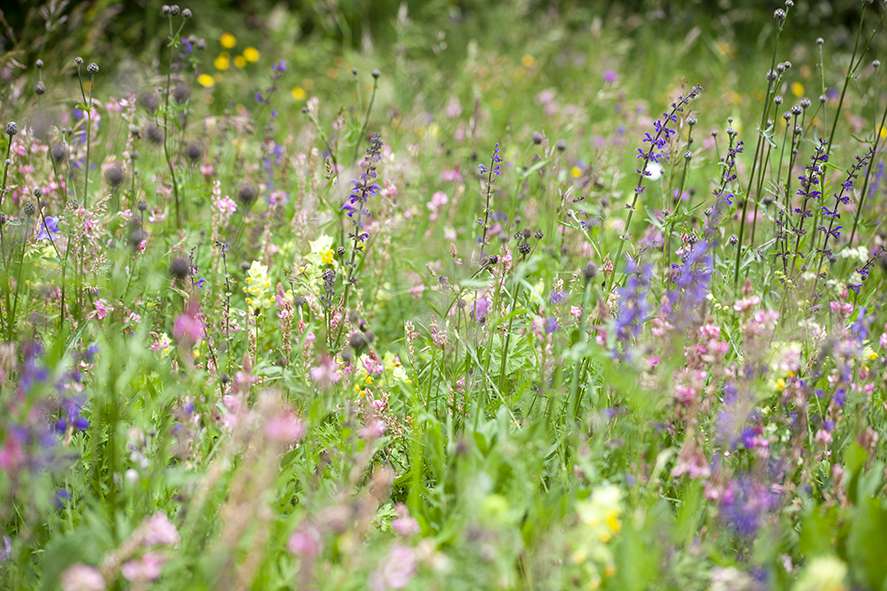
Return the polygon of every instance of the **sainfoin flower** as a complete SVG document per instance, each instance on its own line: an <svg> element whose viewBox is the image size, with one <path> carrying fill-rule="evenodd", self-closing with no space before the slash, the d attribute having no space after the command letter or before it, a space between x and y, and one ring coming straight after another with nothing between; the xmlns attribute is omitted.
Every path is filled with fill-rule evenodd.
<svg viewBox="0 0 887 591"><path fill-rule="evenodd" d="M284 443L294 443L300 440L304 435L306 431L305 424L300 418L290 411L283 411L269 418L265 426L265 432L267 437L273 441Z"/></svg>
<svg viewBox="0 0 887 591"><path fill-rule="evenodd" d="M153 515L143 524L144 532L143 542L147 545L173 545L178 543L180 539L177 529L163 512L158 512Z"/></svg>
<svg viewBox="0 0 887 591"><path fill-rule="evenodd" d="M60 584L63 591L104 591L106 588L105 580L99 570L94 567L79 563L69 566L63 573L60 580Z"/></svg>
<svg viewBox="0 0 887 591"><path fill-rule="evenodd" d="M196 299L192 298L189 302L188 306L185 311L176 318L173 328L173 334L178 341L187 346L192 346L198 343L202 340L204 332L204 325L200 317L199 306Z"/></svg>

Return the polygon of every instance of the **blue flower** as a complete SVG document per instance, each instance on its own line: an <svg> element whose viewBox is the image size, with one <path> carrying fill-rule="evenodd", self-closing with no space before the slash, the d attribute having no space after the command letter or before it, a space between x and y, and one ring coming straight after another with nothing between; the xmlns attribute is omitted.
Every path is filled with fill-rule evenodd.
<svg viewBox="0 0 887 591"><path fill-rule="evenodd" d="M52 216L46 216L43 223L39 225L36 236L36 240L44 240L52 238L60 232L57 218Z"/></svg>

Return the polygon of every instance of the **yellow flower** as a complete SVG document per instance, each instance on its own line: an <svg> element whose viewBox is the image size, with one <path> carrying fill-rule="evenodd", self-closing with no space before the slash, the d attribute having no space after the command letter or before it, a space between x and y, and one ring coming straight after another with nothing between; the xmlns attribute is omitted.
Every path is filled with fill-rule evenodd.
<svg viewBox="0 0 887 591"><path fill-rule="evenodd" d="M253 63L258 62L261 56L259 50L254 47L248 47L243 50L243 56L247 62Z"/></svg>
<svg viewBox="0 0 887 591"><path fill-rule="evenodd" d="M305 89L300 86L296 86L291 89L291 95L294 100L298 102L304 101L307 95Z"/></svg>
<svg viewBox="0 0 887 591"><path fill-rule="evenodd" d="M780 378L776 381L775 388L778 392L783 392L786 386L785 381L783 378Z"/></svg>
<svg viewBox="0 0 887 591"><path fill-rule="evenodd" d="M212 75L205 73L198 75L197 80L198 84L205 88L212 88L215 84L215 79Z"/></svg>
<svg viewBox="0 0 887 591"><path fill-rule="evenodd" d="M247 295L246 300L250 310L270 307L272 303L272 287L268 272L267 266L258 261L254 261L251 265L247 273L245 291Z"/></svg>
<svg viewBox="0 0 887 591"><path fill-rule="evenodd" d="M882 127L880 130L879 134L881 139L887 139L887 127Z"/></svg>
<svg viewBox="0 0 887 591"><path fill-rule="evenodd" d="M321 234L318 238L310 243L310 253L305 259L310 263L316 265L335 265L333 242L333 238L326 234Z"/></svg>
<svg viewBox="0 0 887 591"><path fill-rule="evenodd" d="M524 54L521 59L522 65L527 68L532 68L536 64L536 60L532 55L528 54Z"/></svg>
<svg viewBox="0 0 887 591"><path fill-rule="evenodd" d="M220 36L219 41L220 45L226 49L230 49L236 46L237 40L235 36L231 33L225 32Z"/></svg>
<svg viewBox="0 0 887 591"><path fill-rule="evenodd" d="M225 71L229 69L230 65L230 59L227 53L221 53L214 59L213 64L216 69L220 71Z"/></svg>
<svg viewBox="0 0 887 591"><path fill-rule="evenodd" d="M581 168L577 166L573 166L570 170L570 175L574 178L580 178L582 175L582 170Z"/></svg>
<svg viewBox="0 0 887 591"><path fill-rule="evenodd" d="M233 61L235 63L234 64L238 69L242 69L246 67L247 63L247 61L244 56L240 55L236 55Z"/></svg>
<svg viewBox="0 0 887 591"><path fill-rule="evenodd" d="M621 490L613 485L604 485L594 491L588 500L581 502L577 505L577 512L580 520L600 542L607 543L617 534L621 531L622 495Z"/></svg>
<svg viewBox="0 0 887 591"><path fill-rule="evenodd" d="M795 97L800 97L804 94L805 88L803 84L797 81L790 84L790 89L792 93Z"/></svg>

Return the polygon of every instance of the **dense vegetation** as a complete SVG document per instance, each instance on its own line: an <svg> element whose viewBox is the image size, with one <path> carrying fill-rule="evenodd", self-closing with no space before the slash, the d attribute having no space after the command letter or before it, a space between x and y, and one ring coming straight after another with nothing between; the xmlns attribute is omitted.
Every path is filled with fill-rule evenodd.
<svg viewBox="0 0 887 591"><path fill-rule="evenodd" d="M887 337L884 175L887 104L882 70L884 3L810 4L767 7L598 3L382 4L378 14L351 3L309 3L298 10L154 6L141 13L112 3L54 4L4 17L0 216L0 585L4 589L669 589L837 591L887 589L887 451L884 440Z"/></svg>

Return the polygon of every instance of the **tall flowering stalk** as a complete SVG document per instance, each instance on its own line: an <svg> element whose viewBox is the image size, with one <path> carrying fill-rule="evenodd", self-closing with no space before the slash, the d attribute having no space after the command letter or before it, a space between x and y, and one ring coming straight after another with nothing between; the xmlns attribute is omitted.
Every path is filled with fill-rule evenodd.
<svg viewBox="0 0 887 591"><path fill-rule="evenodd" d="M99 70L98 64L94 63L90 63L87 67L87 73L89 77L89 92L87 93L85 89L81 69L83 62L82 58L78 57L74 61L77 69L77 75L81 96L83 103L83 112L86 119L86 148L84 172L84 186L83 201L84 207L88 207L88 188L90 165L92 117L92 94L94 87L94 76Z"/></svg>
<svg viewBox="0 0 887 591"><path fill-rule="evenodd" d="M652 267L648 265L640 266L636 260L626 256L626 271L628 279L624 287L619 289L620 303L614 326L616 340L613 351L614 356L620 359L627 359L631 340L639 335L643 325L650 311L647 297L652 277Z"/></svg>
<svg viewBox="0 0 887 591"><path fill-rule="evenodd" d="M831 256L831 252L828 248L829 240L833 238L837 239L840 235L841 225L835 226L836 220L840 220L839 206L849 204L849 193L853 190L855 180L862 168L874 158L874 146L862 155L857 155L855 162L848 171L847 175L841 186L841 190L835 194L835 200L832 210L824 205L820 208L823 219L829 219L827 228L824 222L816 230L824 234L822 247L819 251L819 259L812 289L811 297L815 297L816 289L825 258ZM814 250L816 245L816 238L814 238L813 244Z"/></svg>
<svg viewBox="0 0 887 591"><path fill-rule="evenodd" d="M365 218L369 213L367 206L370 198L377 195L381 188L377 181L377 164L381 161L382 149L382 140L378 134L372 134L366 153L360 167L362 171L359 177L352 181L352 189L342 208L352 223L352 230L349 236L352 242L351 252L347 266L341 309L344 313L347 308L351 287L355 280L357 269L357 254L365 250L369 235L363 228ZM338 347L344 328L345 322L341 321L335 342Z"/></svg>
<svg viewBox="0 0 887 591"><path fill-rule="evenodd" d="M631 204L627 206L628 215L623 233L620 237L618 249L614 260L619 261L623 254L625 242L628 238L631 222L636 208L638 197L645 191L644 179L652 174L647 169L651 162L657 163L665 157L665 149L669 141L677 132L671 125L676 124L678 120L678 114L683 112L686 106L693 100L698 97L702 90L701 85L694 85L686 96L680 95L676 101L672 102L670 111L664 112L661 117L653 122L653 134L649 131L645 132L642 142L650 145L646 150L642 147L637 148L637 159L642 160L642 166L636 170L638 176ZM608 278L605 294L609 294L613 286L616 273L615 267Z"/></svg>
<svg viewBox="0 0 887 591"><path fill-rule="evenodd" d="M800 186L797 192L797 196L801 197L801 207L795 208L794 213L799 215L798 225L795 231L796 237L793 257L790 269L793 273L800 253L800 245L804 232L805 219L813 215L809 205L811 200L819 201L822 197L821 185L824 172L824 167L829 158L824 140L820 140L817 144L810 163L805 169L805 173L799 176Z"/></svg>
<svg viewBox="0 0 887 591"><path fill-rule="evenodd" d="M489 224L490 205L494 183L494 178L501 176L502 172L501 165L503 161L501 157L501 145L497 143L492 154L489 167L481 163L478 168L481 175L486 175L486 184L484 214L482 225L481 252L482 259L487 241L487 236Z"/></svg>
<svg viewBox="0 0 887 591"><path fill-rule="evenodd" d="M180 207L179 187L169 147L169 122L172 73L174 52L179 46L181 33L186 19L190 18L192 12L188 9L180 10L177 5L169 6L163 5L163 16L167 16L169 30L167 42L168 58L165 87L163 122L163 146L164 156L170 173L175 203L176 226L181 227L182 221ZM183 17L176 28L174 24L174 17L181 15Z"/></svg>
<svg viewBox="0 0 887 591"><path fill-rule="evenodd" d="M771 68L767 75L768 84L761 116L758 128L757 140L747 187L744 197L734 270L734 290L739 284L739 273L748 202L751 198L751 192L758 167L759 155L763 161L762 148L765 143L765 127L772 103L771 98L776 90L776 85L779 75L776 65L776 56L778 52L780 38L788 15L788 11L793 5L792 0L787 0L784 8L774 10L774 18L777 24L771 59Z"/></svg>

